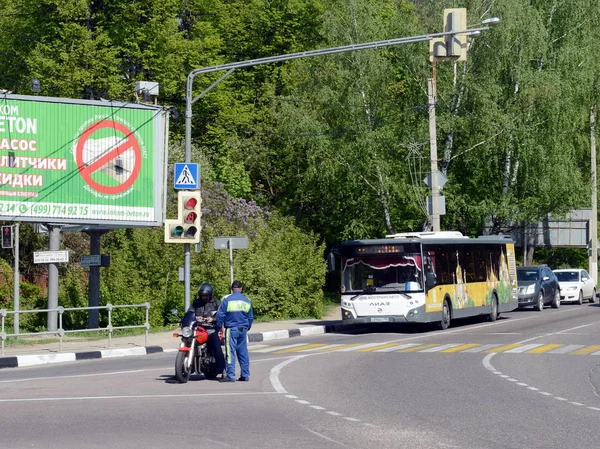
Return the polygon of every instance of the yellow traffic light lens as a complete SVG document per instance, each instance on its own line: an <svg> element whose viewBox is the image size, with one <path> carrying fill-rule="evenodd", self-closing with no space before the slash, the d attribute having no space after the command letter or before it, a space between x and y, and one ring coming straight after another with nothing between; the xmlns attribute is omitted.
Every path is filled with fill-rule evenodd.
<svg viewBox="0 0 600 449"><path fill-rule="evenodd" d="M197 229L195 226L191 226L186 230L185 235L185 237L188 238L192 238L196 235L197 231Z"/></svg>
<svg viewBox="0 0 600 449"><path fill-rule="evenodd" d="M186 224L187 223L194 223L197 217L197 214L194 212L190 212L190 213L186 215L184 220Z"/></svg>
<svg viewBox="0 0 600 449"><path fill-rule="evenodd" d="M198 203L197 199L193 197L191 198L189 198L184 204L184 208L188 210L194 209Z"/></svg>

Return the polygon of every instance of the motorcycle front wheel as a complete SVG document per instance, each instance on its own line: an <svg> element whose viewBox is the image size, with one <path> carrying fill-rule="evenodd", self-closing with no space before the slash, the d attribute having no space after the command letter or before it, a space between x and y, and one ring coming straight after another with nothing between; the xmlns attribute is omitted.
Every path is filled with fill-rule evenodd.
<svg viewBox="0 0 600 449"><path fill-rule="evenodd" d="M187 367L189 355L189 351L179 351L177 354L175 364L175 376L176 380L180 383L186 383L189 379L191 374L191 370Z"/></svg>

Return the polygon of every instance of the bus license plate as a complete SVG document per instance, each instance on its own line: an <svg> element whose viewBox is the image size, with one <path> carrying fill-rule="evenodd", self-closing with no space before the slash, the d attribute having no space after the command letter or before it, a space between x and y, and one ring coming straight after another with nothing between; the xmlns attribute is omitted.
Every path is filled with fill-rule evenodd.
<svg viewBox="0 0 600 449"><path fill-rule="evenodd" d="M391 320L387 317L373 317L375 318L371 318L371 322L388 322Z"/></svg>

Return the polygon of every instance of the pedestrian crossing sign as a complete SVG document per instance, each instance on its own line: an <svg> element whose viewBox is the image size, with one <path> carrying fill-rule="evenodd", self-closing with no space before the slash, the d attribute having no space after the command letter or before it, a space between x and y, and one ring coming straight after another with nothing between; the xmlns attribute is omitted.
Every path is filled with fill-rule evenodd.
<svg viewBox="0 0 600 449"><path fill-rule="evenodd" d="M195 163L175 163L174 176L174 189L182 189L195 190L200 188L199 169L199 164Z"/></svg>

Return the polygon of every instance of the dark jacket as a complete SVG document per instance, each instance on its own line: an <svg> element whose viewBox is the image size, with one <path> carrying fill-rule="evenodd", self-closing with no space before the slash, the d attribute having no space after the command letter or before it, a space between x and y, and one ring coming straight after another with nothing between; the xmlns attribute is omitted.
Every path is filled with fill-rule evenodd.
<svg viewBox="0 0 600 449"><path fill-rule="evenodd" d="M216 313L212 313L218 311L220 305L220 301L214 298L208 301L209 302L205 302L200 298L196 298L193 302L188 311L189 312L193 311L195 314L195 316L201 316L205 318L215 317Z"/></svg>

